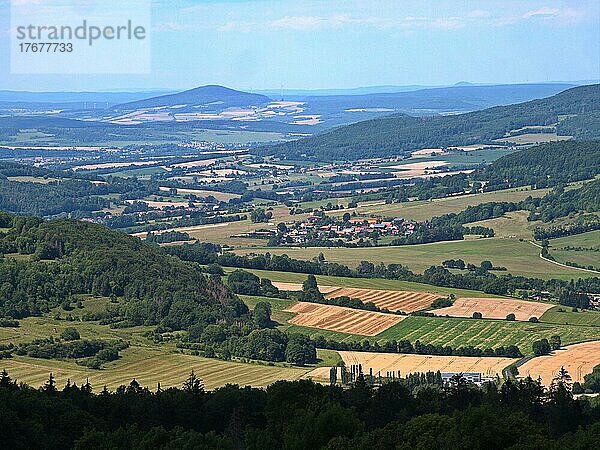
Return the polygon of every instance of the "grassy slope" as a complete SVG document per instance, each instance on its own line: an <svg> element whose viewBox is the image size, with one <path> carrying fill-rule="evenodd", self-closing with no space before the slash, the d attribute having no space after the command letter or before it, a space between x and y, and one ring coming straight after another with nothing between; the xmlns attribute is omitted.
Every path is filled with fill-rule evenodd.
<svg viewBox="0 0 600 450"><path fill-rule="evenodd" d="M569 236L551 240L551 245L550 254L559 262L564 263L568 261L577 263L586 266L591 265L595 267L600 267L600 229L598 230L578 235ZM566 250L567 245L569 247L582 247L588 249L597 249L598 251L584 251Z"/></svg>
<svg viewBox="0 0 600 450"><path fill-rule="evenodd" d="M405 203L385 204L380 204L373 206L368 206L360 207L357 211L358 214L363 215L374 214L389 217L399 216L414 220L425 220L448 213L457 213L463 210L467 207L477 205L488 202L518 202L525 199L530 196L535 197L543 197L549 190L543 189L532 190L528 188L519 188L478 194L444 198L427 201L417 201ZM332 212L332 214L343 215L344 211Z"/></svg>
<svg viewBox="0 0 600 450"><path fill-rule="evenodd" d="M543 322L572 325L583 326L591 326L600 327L600 312L588 310L581 310L577 312L573 312L570 307L556 306L544 313L541 319Z"/></svg>
<svg viewBox="0 0 600 450"><path fill-rule="evenodd" d="M503 266L508 268L508 272L517 275L546 279L554 278L567 279L593 276L593 274L559 266L539 259L539 249L527 242L514 238L495 238L485 239L466 239L461 241L394 247L364 248L357 249L341 248L265 248L240 249L235 252L241 254L270 252L275 255L286 254L293 258L310 260L322 252L328 261L342 263L354 268L363 260L372 262L397 263L404 265L415 272L420 273L432 265L440 265L443 260L460 258L464 260L478 265L482 260L490 260L497 266Z"/></svg>
<svg viewBox="0 0 600 450"><path fill-rule="evenodd" d="M160 349L134 346L124 351L122 359L109 364L105 370L93 370L77 365L73 362L37 359L26 357L16 357L0 362L1 367L6 369L13 378L34 386L42 385L51 371L56 378L58 385L62 387L68 378L79 385L88 378L97 392L105 385L111 390L122 384L127 384L134 378L142 385L154 389L159 382L163 388L174 386L180 387L192 369L200 376L206 387L210 389L227 384L266 386L280 379L299 379L308 369L242 363L205 358L165 351Z"/></svg>
<svg viewBox="0 0 600 450"><path fill-rule="evenodd" d="M67 313L59 309L44 317L32 317L21 320L19 328L0 328L0 344L25 342L44 337L58 337L65 327L77 327L83 339L123 339L130 342L131 347L121 352L122 358L106 365L105 370L94 370L78 365L73 361L48 360L16 356L10 359L0 360L0 370L5 368L13 378L34 386L42 385L52 371L60 387L69 379L80 384L88 377L96 390L100 390L104 384L112 390L121 384L128 384L134 377L143 385L154 389L159 381L162 387L180 386L192 369L202 378L207 388L212 388L231 383L243 385L265 386L279 379L297 379L310 369L260 363L245 363L210 359L179 353L173 344L156 345L141 335L154 327L140 327L114 330L94 322L80 322L78 317L85 313L103 309L109 299L104 298L86 298L84 302L84 308L71 311L74 321L58 320L53 319L57 312L66 317Z"/></svg>

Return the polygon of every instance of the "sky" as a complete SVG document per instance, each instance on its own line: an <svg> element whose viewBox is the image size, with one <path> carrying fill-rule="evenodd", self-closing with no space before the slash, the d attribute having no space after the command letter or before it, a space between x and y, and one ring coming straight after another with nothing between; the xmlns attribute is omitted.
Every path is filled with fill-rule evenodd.
<svg viewBox="0 0 600 450"><path fill-rule="evenodd" d="M346 88L385 85L448 85L463 81L478 83L518 83L591 80L600 79L600 0L481 0L477 1L419 0L151 0L150 63L146 74L109 73L33 74L11 73L11 41L10 0L0 0L0 89L40 91L175 89L185 89L208 84L219 84L242 90ZM43 5L46 0L11 0L20 4ZM127 53L114 54L115 62L129 60ZM88 0L71 0L79 4Z"/></svg>

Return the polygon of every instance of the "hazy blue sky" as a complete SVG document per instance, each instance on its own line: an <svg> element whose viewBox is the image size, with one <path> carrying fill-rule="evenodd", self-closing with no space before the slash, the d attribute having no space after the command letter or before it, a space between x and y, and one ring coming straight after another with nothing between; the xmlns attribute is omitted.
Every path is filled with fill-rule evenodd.
<svg viewBox="0 0 600 450"><path fill-rule="evenodd" d="M597 79L600 75L600 0L513 0L458 1L448 0L214 0L154 0L152 8L152 72L147 75L11 75L9 61L9 0L0 0L0 89L55 90L79 90L149 88L188 88L206 84L221 84L240 89L289 88L339 88L386 84L403 85L412 84L435 85L453 84L460 81L503 83ZM44 4L44 0L13 0L20 2Z"/></svg>

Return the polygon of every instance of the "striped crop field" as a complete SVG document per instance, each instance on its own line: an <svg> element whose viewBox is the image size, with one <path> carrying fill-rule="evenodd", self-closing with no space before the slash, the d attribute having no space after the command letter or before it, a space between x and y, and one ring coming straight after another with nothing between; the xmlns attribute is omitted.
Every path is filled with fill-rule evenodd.
<svg viewBox="0 0 600 450"><path fill-rule="evenodd" d="M482 314L483 318L490 319L505 319L508 314L514 314L517 321L527 321L532 317L540 318L544 313L555 306L554 304L545 303L515 299L485 298L460 298L456 300L452 306L430 311L439 316L464 317L469 318L473 316L473 313L478 312Z"/></svg>
<svg viewBox="0 0 600 450"><path fill-rule="evenodd" d="M272 282L273 286L277 287L279 290L286 291L291 291L293 292L298 291L302 291L302 284L298 283L276 282ZM337 290L341 288L338 286L318 286L319 291L324 294L328 294Z"/></svg>
<svg viewBox="0 0 600 450"><path fill-rule="evenodd" d="M367 336L374 336L398 323L407 317L398 315L361 310L354 309L343 307L304 302L297 302L284 310L284 311L298 314L287 322L295 325Z"/></svg>
<svg viewBox="0 0 600 450"><path fill-rule="evenodd" d="M433 293L386 290L351 288L344 288L327 294L327 298L334 298L344 296L358 299L365 303L371 302L381 309L387 309L391 311L400 311L408 313L429 308L434 300L442 296Z"/></svg>
<svg viewBox="0 0 600 450"><path fill-rule="evenodd" d="M70 361L52 360L18 356L0 361L0 369L6 369L12 378L35 387L43 385L51 372L55 378L58 386L62 388L69 379L72 383L83 384L88 378L95 392L99 392L105 386L112 391L120 385L128 385L134 378L143 386L154 390L159 382L162 388L181 386L192 370L201 378L206 388L211 389L230 384L249 385L259 387L264 387L278 380L297 380L306 373L307 369L217 360L177 353L167 353L163 351L138 347L131 347L123 352L123 358L107 365L104 370L93 370Z"/></svg>
<svg viewBox="0 0 600 450"><path fill-rule="evenodd" d="M529 375L534 379L541 378L542 382L545 386L549 386L552 380L556 375L562 366L568 371L572 378L573 382L583 382L585 375L591 373L594 367L600 364L600 341L592 341L568 346L559 350L553 351L550 355L539 356L531 359L518 368L520 376L525 377Z"/></svg>
<svg viewBox="0 0 600 450"><path fill-rule="evenodd" d="M370 373L371 369L374 375L381 373L382 377L388 372L399 373L403 376L410 373L425 373L429 371L447 373L480 373L484 376L489 377L501 375L504 368L516 361L510 358L492 357L448 356L443 356L408 354L380 353L369 352L339 351L340 355L347 366L361 364L363 373Z"/></svg>

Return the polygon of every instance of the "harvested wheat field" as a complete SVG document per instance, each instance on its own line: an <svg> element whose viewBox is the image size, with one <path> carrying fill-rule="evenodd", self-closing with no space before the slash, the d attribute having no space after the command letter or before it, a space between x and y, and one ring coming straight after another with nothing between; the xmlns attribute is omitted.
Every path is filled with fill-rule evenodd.
<svg viewBox="0 0 600 450"><path fill-rule="evenodd" d="M366 289L354 288L344 288L327 295L327 298L334 298L342 296L359 299L365 303L370 302L374 303L379 308L408 313L428 308L436 298L443 297L437 294L418 292Z"/></svg>
<svg viewBox="0 0 600 450"><path fill-rule="evenodd" d="M318 367L303 375L301 378L306 379L311 379L321 381L329 380L330 372L331 367Z"/></svg>
<svg viewBox="0 0 600 450"><path fill-rule="evenodd" d="M105 386L112 390L123 384L127 385L134 378L143 386L155 389L159 382L163 388L172 387L180 387L192 369L201 377L207 389L212 389L229 384L247 385L265 387L279 380L297 380L308 370L301 368L272 366L225 361L175 353L169 354L151 349L135 347L125 350L123 358L106 365L106 369L94 370L71 362L23 357L15 357L3 361L2 368L7 370L12 378L35 387L42 386L48 378L49 373L53 373L59 388L63 387L68 379L80 385L88 379L97 393Z"/></svg>
<svg viewBox="0 0 600 450"><path fill-rule="evenodd" d="M297 302L284 310L284 311L298 314L287 322L296 325L354 334L369 336L374 336L405 319L408 316L403 316L360 310L343 307L304 302Z"/></svg>
<svg viewBox="0 0 600 450"><path fill-rule="evenodd" d="M511 313L515 314L516 320L523 321L527 321L532 317L540 318L544 313L555 305L545 303L513 299L491 298L458 298L451 307L447 307L431 311L438 316L467 317L472 317L474 312L480 312L485 319L505 319L507 315Z"/></svg>
<svg viewBox="0 0 600 450"><path fill-rule="evenodd" d="M400 372L401 376L411 373L424 373L429 371L447 373L480 373L487 377L501 375L503 369L516 361L510 358L489 357L443 356L408 354L378 353L369 352L338 351L346 366L360 364L364 373L368 373L371 368L374 375L380 373L384 375L388 372Z"/></svg>
<svg viewBox="0 0 600 450"><path fill-rule="evenodd" d="M564 366L572 377L573 381L583 382L585 375L591 373L594 367L600 364L600 340L566 346L564 349L554 351L549 355L541 356L533 358L518 368L520 377L525 377L529 375L534 379L541 377L542 382L545 386L549 386L553 378L561 367Z"/></svg>
<svg viewBox="0 0 600 450"><path fill-rule="evenodd" d="M302 291L302 284L298 283L278 282L272 282L273 286L274 286L281 290L286 291ZM320 293L327 294L338 290L341 288L338 286L318 286Z"/></svg>

